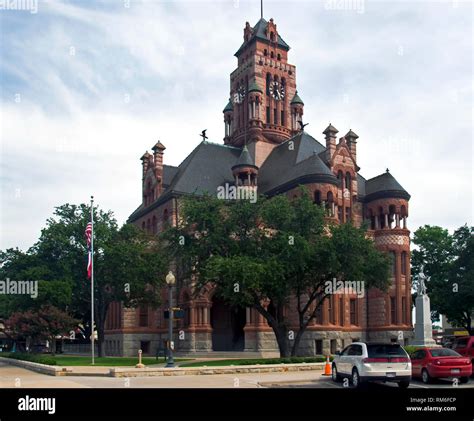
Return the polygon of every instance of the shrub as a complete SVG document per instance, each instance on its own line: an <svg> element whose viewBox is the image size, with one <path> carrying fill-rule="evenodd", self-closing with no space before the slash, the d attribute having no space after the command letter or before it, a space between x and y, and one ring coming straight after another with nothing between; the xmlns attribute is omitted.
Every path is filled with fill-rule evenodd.
<svg viewBox="0 0 474 421"><path fill-rule="evenodd" d="M49 355L39 354L17 353L2 353L0 356L20 360L27 361L44 364L49 365L56 365L56 359Z"/></svg>

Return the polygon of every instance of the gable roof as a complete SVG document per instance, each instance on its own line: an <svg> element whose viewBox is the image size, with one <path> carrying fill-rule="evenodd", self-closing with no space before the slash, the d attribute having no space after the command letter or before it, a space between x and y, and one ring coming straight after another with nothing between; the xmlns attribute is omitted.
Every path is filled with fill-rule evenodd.
<svg viewBox="0 0 474 421"><path fill-rule="evenodd" d="M259 178L259 187L263 193L270 195L277 194L289 190L297 185L312 182L323 182L337 185L338 181L336 177L318 155L325 150L324 146L311 136L303 131L274 148L262 165Z"/></svg>
<svg viewBox="0 0 474 421"><path fill-rule="evenodd" d="M270 43L265 33L266 28L268 23L264 18L261 18L253 28L253 33L249 40L244 42L238 50L233 56L238 56L247 45L249 45L257 39L265 42ZM281 38L279 34L277 36L277 45L281 48L285 49L287 52L290 48L289 45Z"/></svg>

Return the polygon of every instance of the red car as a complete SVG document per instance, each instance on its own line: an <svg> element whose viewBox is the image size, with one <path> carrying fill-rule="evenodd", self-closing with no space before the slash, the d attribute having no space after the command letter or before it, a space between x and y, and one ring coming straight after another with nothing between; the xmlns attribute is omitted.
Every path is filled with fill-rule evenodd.
<svg viewBox="0 0 474 421"><path fill-rule="evenodd" d="M424 383L429 383L435 378L459 378L461 383L467 383L472 373L472 364L469 358L464 357L454 350L447 348L432 348L424 347L415 351L411 358L412 366L412 377L421 377Z"/></svg>
<svg viewBox="0 0 474 421"><path fill-rule="evenodd" d="M465 336L461 337L457 337L454 341L452 348L454 350L463 356L470 358L471 362L474 361L474 336Z"/></svg>

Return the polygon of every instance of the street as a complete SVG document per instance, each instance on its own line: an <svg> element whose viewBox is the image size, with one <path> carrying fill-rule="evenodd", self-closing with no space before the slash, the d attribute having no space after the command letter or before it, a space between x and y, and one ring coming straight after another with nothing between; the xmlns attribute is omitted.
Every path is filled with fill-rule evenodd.
<svg viewBox="0 0 474 421"><path fill-rule="evenodd" d="M42 374L0 362L0 388L237 388L331 388L344 388L343 383L334 383L330 377L324 377L320 371L309 371L278 373L265 373L202 375L118 378L110 377L78 376L56 377ZM422 388L426 389L439 388L474 388L474 381L472 380L467 384L454 386L452 382L443 380L431 385L426 385L418 380L413 380L409 388ZM389 383L369 384L368 388L382 388L393 387L398 388L397 384Z"/></svg>

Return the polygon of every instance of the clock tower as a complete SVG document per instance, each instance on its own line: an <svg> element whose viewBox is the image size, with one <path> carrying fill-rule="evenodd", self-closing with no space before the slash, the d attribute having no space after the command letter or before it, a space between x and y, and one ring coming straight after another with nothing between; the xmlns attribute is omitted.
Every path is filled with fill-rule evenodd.
<svg viewBox="0 0 474 421"><path fill-rule="evenodd" d="M225 133L224 144L240 147L246 144L257 166L261 166L273 148L291 137L301 129L298 121L302 121L303 109L304 105L296 90L296 71L295 66L288 63L288 52L290 48L278 33L276 25L272 19L268 22L262 17L252 29L247 21L244 31L244 42L235 54L238 60L238 67L230 74L230 99L224 110Z"/></svg>

